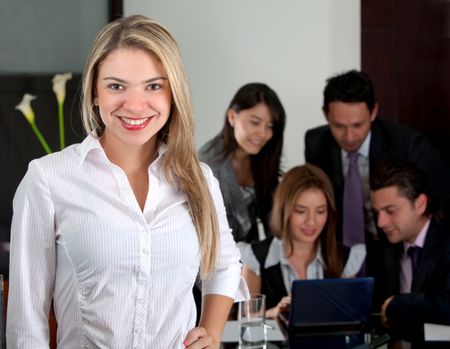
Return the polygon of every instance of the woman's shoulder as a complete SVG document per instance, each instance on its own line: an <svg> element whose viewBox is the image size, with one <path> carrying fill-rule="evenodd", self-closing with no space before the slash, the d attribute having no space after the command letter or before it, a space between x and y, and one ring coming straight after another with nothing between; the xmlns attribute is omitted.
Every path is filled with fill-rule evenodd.
<svg viewBox="0 0 450 349"><path fill-rule="evenodd" d="M59 183L61 179L66 178L75 171L73 171L75 163L73 153L78 145L74 145L68 147L61 151L49 154L33 160L28 164L28 168L17 189L16 194L17 198L22 194L23 198L27 192L32 193L41 190L46 191L52 188L55 183Z"/></svg>
<svg viewBox="0 0 450 349"><path fill-rule="evenodd" d="M33 160L29 164L29 168L33 168L33 167L45 169L49 171L59 169L68 169L67 167L70 163L75 164L78 157L77 154L79 154L79 148L82 143L78 143L69 146L60 151L49 154Z"/></svg>
<svg viewBox="0 0 450 349"><path fill-rule="evenodd" d="M200 160L211 165L215 163L220 162L220 160L223 148L223 142L219 139L216 137L207 142L202 146L200 148L198 152Z"/></svg>

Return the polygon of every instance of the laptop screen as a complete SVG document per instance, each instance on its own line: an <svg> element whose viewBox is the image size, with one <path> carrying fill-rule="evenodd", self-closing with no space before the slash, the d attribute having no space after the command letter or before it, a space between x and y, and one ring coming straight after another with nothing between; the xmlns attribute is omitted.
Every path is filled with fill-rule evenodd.
<svg viewBox="0 0 450 349"><path fill-rule="evenodd" d="M306 332L308 328L318 333L326 327L326 331L351 329L368 323L369 321L372 302L374 278L365 278L331 279L309 280L295 280L292 285L291 302L291 307L289 317L289 327L296 329L304 329Z"/></svg>

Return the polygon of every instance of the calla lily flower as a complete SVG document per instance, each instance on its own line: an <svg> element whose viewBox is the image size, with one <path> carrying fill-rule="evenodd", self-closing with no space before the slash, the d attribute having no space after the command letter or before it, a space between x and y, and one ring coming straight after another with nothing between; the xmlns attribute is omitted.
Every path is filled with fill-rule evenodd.
<svg viewBox="0 0 450 349"><path fill-rule="evenodd" d="M15 106L15 109L21 111L29 123L33 123L35 118L35 116L34 112L31 107L31 101L37 98L36 97L36 96L29 94L25 94L19 104Z"/></svg>
<svg viewBox="0 0 450 349"><path fill-rule="evenodd" d="M64 74L57 74L53 77L52 81L53 85L53 90L56 95L58 103L58 114L59 126L60 146L61 150L65 148L65 136L64 123L63 104L65 99L66 93L66 82L72 78L72 73L66 73Z"/></svg>
<svg viewBox="0 0 450 349"><path fill-rule="evenodd" d="M72 74L70 73L67 73L63 74L57 74L53 77L52 81L53 85L53 90L56 95L58 103L58 104L62 104L64 102L66 94L66 82L72 78Z"/></svg>
<svg viewBox="0 0 450 349"><path fill-rule="evenodd" d="M45 151L49 154L52 152L46 141L38 128L35 123L35 116L34 112L31 107L31 101L37 97L30 94L25 94L22 99L22 101L14 108L22 112L24 116L29 123Z"/></svg>

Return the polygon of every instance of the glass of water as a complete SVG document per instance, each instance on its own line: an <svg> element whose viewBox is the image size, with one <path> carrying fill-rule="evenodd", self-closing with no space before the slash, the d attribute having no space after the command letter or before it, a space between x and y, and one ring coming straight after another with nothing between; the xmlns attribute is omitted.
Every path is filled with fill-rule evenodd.
<svg viewBox="0 0 450 349"><path fill-rule="evenodd" d="M267 339L267 332L265 324L265 318L266 302L265 295L261 294L251 294L250 299L239 303L238 316L240 334L239 341L241 347L248 348L261 348L265 346Z"/></svg>

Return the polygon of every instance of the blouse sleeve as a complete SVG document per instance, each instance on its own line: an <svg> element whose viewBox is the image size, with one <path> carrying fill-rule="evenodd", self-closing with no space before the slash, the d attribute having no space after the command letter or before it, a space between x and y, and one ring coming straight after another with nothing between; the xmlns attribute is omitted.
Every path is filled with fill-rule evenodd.
<svg viewBox="0 0 450 349"><path fill-rule="evenodd" d="M241 254L243 264L252 271L258 276L261 276L260 265L255 255L251 246L251 244L243 242L240 242L237 244Z"/></svg>
<svg viewBox="0 0 450 349"><path fill-rule="evenodd" d="M347 261L345 265L342 273L342 277L353 277L358 273L362 266L365 260L366 254L366 248L364 244L357 244L351 247Z"/></svg>
<svg viewBox="0 0 450 349"><path fill-rule="evenodd" d="M7 311L7 348L48 348L49 339L48 318L54 285L55 269L55 245L54 208L49 190L36 161L33 161L18 188L13 201L13 216L11 230L10 270L8 306Z"/></svg>
<svg viewBox="0 0 450 349"><path fill-rule="evenodd" d="M206 165L202 164L203 171L209 187L214 202L218 217L218 221L220 232L220 251L218 261L212 274L206 279L202 279L202 291L203 295L210 294L216 294L226 296L233 298L236 302L249 298L249 292L246 284L241 275L241 269L242 265L240 261L240 254L232 235L227 221L225 208L217 179L213 175L211 169Z"/></svg>

